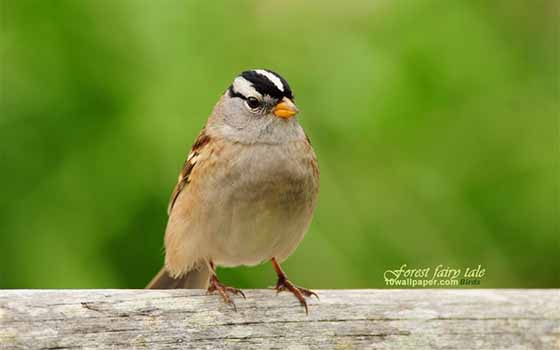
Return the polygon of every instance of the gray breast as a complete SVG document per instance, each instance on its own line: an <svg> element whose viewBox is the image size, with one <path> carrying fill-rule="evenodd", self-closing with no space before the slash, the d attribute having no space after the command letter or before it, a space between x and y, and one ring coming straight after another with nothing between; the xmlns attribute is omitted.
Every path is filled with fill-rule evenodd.
<svg viewBox="0 0 560 350"><path fill-rule="evenodd" d="M236 144L237 152L235 159L230 158L230 171L223 180L229 183L222 192L219 219L221 228L217 236L215 259L222 265L233 266L241 264L252 265L275 256L282 260L294 250L306 231L312 216L318 184L311 167L312 153L302 152L307 145L302 142L292 142L284 145L271 145L265 144L246 146Z"/></svg>

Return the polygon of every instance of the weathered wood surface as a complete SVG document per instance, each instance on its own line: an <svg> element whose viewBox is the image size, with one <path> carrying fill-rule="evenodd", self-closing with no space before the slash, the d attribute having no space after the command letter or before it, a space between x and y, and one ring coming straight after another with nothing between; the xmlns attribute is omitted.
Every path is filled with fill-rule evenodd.
<svg viewBox="0 0 560 350"><path fill-rule="evenodd" d="M319 291L321 301L311 299L309 317L290 294L276 295L272 290L246 290L247 300L236 298L238 312L234 311L216 296L207 296L203 291L189 290L0 290L0 349L7 349L309 349L521 349L560 350L560 290L337 290Z"/></svg>

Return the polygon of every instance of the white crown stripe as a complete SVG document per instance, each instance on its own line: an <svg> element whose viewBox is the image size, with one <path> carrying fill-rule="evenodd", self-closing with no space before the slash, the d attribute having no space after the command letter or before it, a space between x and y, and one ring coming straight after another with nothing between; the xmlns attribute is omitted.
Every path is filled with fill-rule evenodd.
<svg viewBox="0 0 560 350"><path fill-rule="evenodd" d="M282 81L274 74L265 70L260 69L256 69L255 72L266 77L269 80L282 92L284 92L284 87Z"/></svg>
<svg viewBox="0 0 560 350"><path fill-rule="evenodd" d="M242 77L236 77L233 83L233 90L238 93L246 97L255 96L261 96L252 85L252 83Z"/></svg>

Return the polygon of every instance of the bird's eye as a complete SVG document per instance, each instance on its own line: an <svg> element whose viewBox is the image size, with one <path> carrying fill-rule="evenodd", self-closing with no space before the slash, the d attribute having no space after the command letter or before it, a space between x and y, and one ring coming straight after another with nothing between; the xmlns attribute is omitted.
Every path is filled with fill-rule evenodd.
<svg viewBox="0 0 560 350"><path fill-rule="evenodd" d="M260 106L260 102L257 98L253 97L249 97L248 99L247 97L247 104L251 109L255 109Z"/></svg>

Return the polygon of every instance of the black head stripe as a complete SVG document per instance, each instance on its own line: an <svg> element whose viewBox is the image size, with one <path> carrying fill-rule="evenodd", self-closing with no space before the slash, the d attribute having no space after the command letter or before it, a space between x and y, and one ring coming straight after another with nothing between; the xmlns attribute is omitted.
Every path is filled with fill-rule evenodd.
<svg viewBox="0 0 560 350"><path fill-rule="evenodd" d="M283 85L284 89L284 96L292 100L294 99L294 95L293 97L292 91L287 81L281 76L277 73L273 71L267 69L266 71L273 74L279 78Z"/></svg>
<svg viewBox="0 0 560 350"><path fill-rule="evenodd" d="M293 98L292 92L286 80L284 79L276 73L268 70L267 71L273 74L279 78L283 85L284 92L282 91L272 82L264 75L260 74L253 70L245 71L240 74L243 78L250 82L255 89L262 95L268 95L276 99L281 100L284 96L290 99L294 99Z"/></svg>

